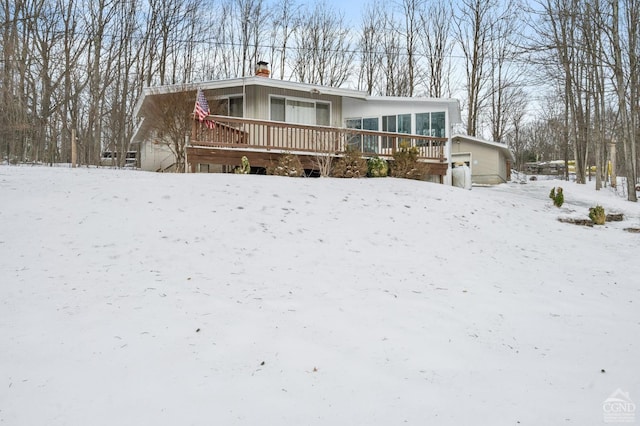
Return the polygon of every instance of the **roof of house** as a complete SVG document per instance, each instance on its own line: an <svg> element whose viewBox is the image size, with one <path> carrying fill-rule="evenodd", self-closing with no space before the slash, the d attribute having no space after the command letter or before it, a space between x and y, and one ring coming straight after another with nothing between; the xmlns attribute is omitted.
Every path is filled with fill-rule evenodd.
<svg viewBox="0 0 640 426"><path fill-rule="evenodd" d="M461 134L457 134L452 136L452 142L463 141L471 143L479 144L495 148L503 152L505 156L506 156L513 161L515 161L515 156L512 150L507 145L503 143L485 140L480 138Z"/></svg>
<svg viewBox="0 0 640 426"><path fill-rule="evenodd" d="M134 108L134 117L138 116L142 110L145 100L150 96L181 92L181 91L212 90L255 85L301 91L346 97L366 100L367 96L365 92L351 89L339 88L310 84L257 76L245 77L192 83L158 86L144 88Z"/></svg>

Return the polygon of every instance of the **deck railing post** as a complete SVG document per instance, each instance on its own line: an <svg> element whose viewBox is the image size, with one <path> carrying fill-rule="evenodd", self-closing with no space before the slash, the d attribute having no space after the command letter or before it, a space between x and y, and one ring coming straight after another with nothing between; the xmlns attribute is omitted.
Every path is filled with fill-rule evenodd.
<svg viewBox="0 0 640 426"><path fill-rule="evenodd" d="M266 140L267 138L267 144L266 142L267 147L270 147L271 145L271 135L273 127L272 128L271 124L267 124L267 135Z"/></svg>

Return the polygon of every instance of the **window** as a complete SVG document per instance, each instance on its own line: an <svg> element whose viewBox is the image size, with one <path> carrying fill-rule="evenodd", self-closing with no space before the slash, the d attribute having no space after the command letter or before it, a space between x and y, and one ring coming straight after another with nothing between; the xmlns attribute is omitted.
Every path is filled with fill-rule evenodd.
<svg viewBox="0 0 640 426"><path fill-rule="evenodd" d="M360 150L361 140L361 135L353 135L348 138L347 144L349 147L354 148ZM356 119L347 119L345 124L347 128L352 129L362 129L362 119L358 118Z"/></svg>
<svg viewBox="0 0 640 426"><path fill-rule="evenodd" d="M364 138L360 135L352 135L348 141L348 145L364 152L378 152L378 136L370 135L364 135ZM375 131L379 131L379 122L378 118L352 118L346 120L346 127L352 129L358 129Z"/></svg>
<svg viewBox="0 0 640 426"><path fill-rule="evenodd" d="M209 102L210 108L210 113L213 115L222 115L236 117L243 117L243 99L240 95L235 97L232 97L220 99L213 101Z"/></svg>
<svg viewBox="0 0 640 426"><path fill-rule="evenodd" d="M316 125L330 126L330 104L326 103L316 102Z"/></svg>
<svg viewBox="0 0 640 426"><path fill-rule="evenodd" d="M442 138L446 137L446 112L415 113L415 131L412 126L414 118L412 114L403 114L382 116L380 120L378 117L362 118L350 118L345 120L346 128L378 131L381 126L382 132L397 133L411 135L411 134ZM417 141L410 137L404 137L398 138L390 136L385 136L381 137L372 135L365 135L363 136L355 135L350 137L349 144L365 152L388 153L386 150L393 149L395 144L396 148L404 141L412 144L414 140L418 146L423 146L429 142L425 141Z"/></svg>
<svg viewBox="0 0 640 426"><path fill-rule="evenodd" d="M270 112L271 116L271 120L285 122L285 98L271 98Z"/></svg>
<svg viewBox="0 0 640 426"><path fill-rule="evenodd" d="M330 103L324 102L318 102L313 100L293 99L278 97L270 97L270 110L271 120L278 121L301 124L330 126Z"/></svg>
<svg viewBox="0 0 640 426"><path fill-rule="evenodd" d="M370 135L364 135L363 141L362 152L373 153L378 152L378 136ZM378 131L379 127L378 118L364 118L362 126L363 130L367 130Z"/></svg>
<svg viewBox="0 0 640 426"><path fill-rule="evenodd" d="M382 116L382 130L386 132L411 134L411 114L400 114L402 115ZM382 149L392 149L394 144L394 138L390 137L382 137Z"/></svg>
<svg viewBox="0 0 640 426"><path fill-rule="evenodd" d="M394 115L392 116L383 116L382 119L382 130L385 132L391 132L395 133L397 131L396 128L396 116Z"/></svg>
<svg viewBox="0 0 640 426"><path fill-rule="evenodd" d="M435 112L433 113L424 113L416 114L416 133L420 135L436 137L446 137L445 112Z"/></svg>
<svg viewBox="0 0 640 426"><path fill-rule="evenodd" d="M302 124L315 124L315 104L311 102L292 100L286 100L285 118L287 122Z"/></svg>
<svg viewBox="0 0 640 426"><path fill-rule="evenodd" d="M419 135L430 136L430 113L420 113L416 115L416 133Z"/></svg>
<svg viewBox="0 0 640 426"><path fill-rule="evenodd" d="M231 97L233 98L229 98L229 108L228 115L234 117L242 117L244 116L243 111L243 98L241 97Z"/></svg>
<svg viewBox="0 0 640 426"><path fill-rule="evenodd" d="M396 133L396 115L392 116L382 116L382 131ZM394 140L395 138L384 136L382 139L382 149L389 149L393 148Z"/></svg>
<svg viewBox="0 0 640 426"><path fill-rule="evenodd" d="M438 137L446 137L445 124L445 112L436 112L431 114L431 123L432 135Z"/></svg>
<svg viewBox="0 0 640 426"><path fill-rule="evenodd" d="M411 114L403 114L397 116L397 132L399 133L410 134L411 132Z"/></svg>

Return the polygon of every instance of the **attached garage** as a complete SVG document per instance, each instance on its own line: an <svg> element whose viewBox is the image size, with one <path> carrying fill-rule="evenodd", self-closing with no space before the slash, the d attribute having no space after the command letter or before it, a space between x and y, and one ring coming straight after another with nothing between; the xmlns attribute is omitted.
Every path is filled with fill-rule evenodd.
<svg viewBox="0 0 640 426"><path fill-rule="evenodd" d="M510 178L510 172L512 164L515 158L512 152L506 144L488 141L478 138L465 135L452 135L451 157L452 167L457 163L465 163L471 170L471 179L473 184L480 185L493 185L507 182Z"/></svg>

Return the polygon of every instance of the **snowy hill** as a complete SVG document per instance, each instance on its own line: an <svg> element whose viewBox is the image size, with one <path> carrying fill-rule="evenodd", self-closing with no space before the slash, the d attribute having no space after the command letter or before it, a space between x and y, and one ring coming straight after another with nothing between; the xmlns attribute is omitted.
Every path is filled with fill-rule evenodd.
<svg viewBox="0 0 640 426"><path fill-rule="evenodd" d="M63 169L1 166L0 175L0 425L515 425L602 424L604 401L619 388L640 404L640 236L622 229L640 226L640 207L602 191L554 180L467 190L398 179L297 179L262 176L152 174L127 170ZM590 228L558 222L558 216L586 216L588 207L597 204L626 215L626 221ZM558 210L547 197L551 186L563 186L566 204Z"/></svg>

